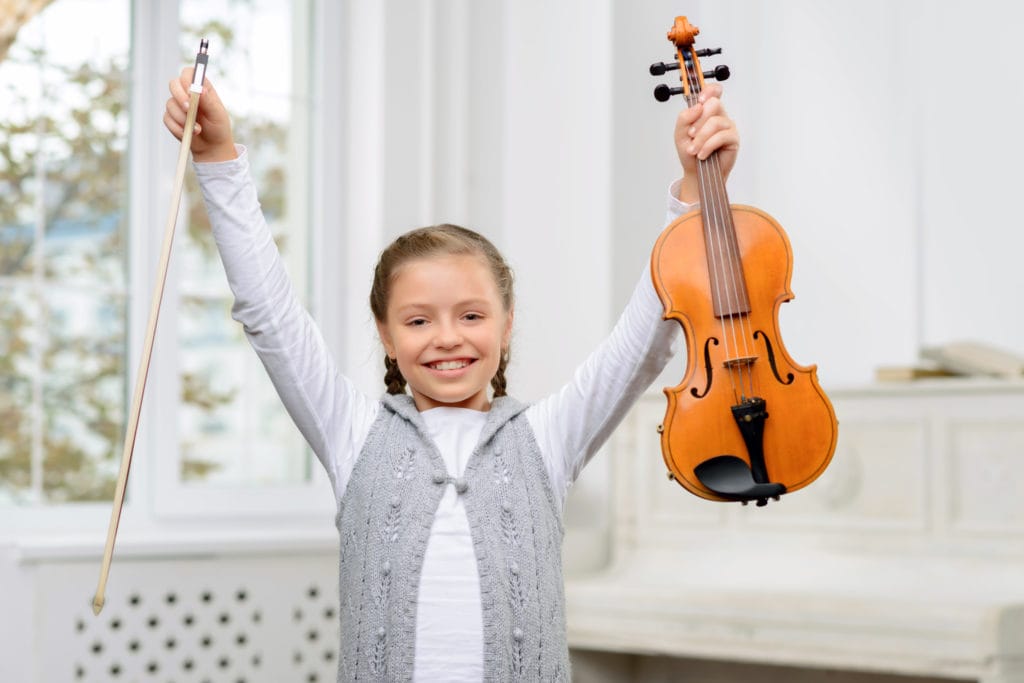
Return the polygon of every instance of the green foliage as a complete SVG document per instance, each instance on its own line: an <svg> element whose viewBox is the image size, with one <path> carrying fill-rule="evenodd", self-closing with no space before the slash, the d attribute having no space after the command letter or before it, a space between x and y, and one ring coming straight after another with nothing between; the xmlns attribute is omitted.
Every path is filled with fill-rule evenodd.
<svg viewBox="0 0 1024 683"><path fill-rule="evenodd" d="M125 154L128 119L125 63L115 60L70 68L48 63L44 51L21 49L16 43L0 69L32 64L45 82L41 102L15 92L9 118L0 119L0 192L12 200L0 205L0 277L8 277L0 285L0 326L4 328L3 359L0 363L0 383L18 398L0 404L0 492L15 500L32 498L32 433L41 431L43 498L50 501L96 500L111 497L117 473L104 464L120 455L119 442L123 427L124 348L123 301L99 302L100 297L111 297L109 285L123 285L124 221L127 192ZM82 334L68 320L83 301L83 292L91 292L100 308L114 306L121 312L116 323ZM41 219L48 238L44 249L37 251L35 222ZM80 232L82 240L60 240L61 232L70 229ZM40 259L44 272L32 276ZM59 246L82 242L81 248Z"/></svg>

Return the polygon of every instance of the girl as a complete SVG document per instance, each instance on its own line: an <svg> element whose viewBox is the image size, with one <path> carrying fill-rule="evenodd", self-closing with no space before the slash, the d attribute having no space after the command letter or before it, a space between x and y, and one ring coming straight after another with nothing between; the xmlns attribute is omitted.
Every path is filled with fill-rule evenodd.
<svg viewBox="0 0 1024 683"><path fill-rule="evenodd" d="M341 637L338 680L569 681L561 562L561 510L570 484L670 358L679 325L661 320L663 309L646 271L615 328L558 393L527 407L506 395L505 375L514 316L512 275L502 256L484 236L456 226L440 225L407 232L384 250L376 267L370 301L385 355L387 393L380 400L363 395L337 370L314 323L294 295L263 216L248 171L245 148L234 144L227 112L207 78L191 150L217 244L235 297L233 312L265 366L285 406L330 476L336 499L340 549ZM674 138L685 175L671 187L669 220L686 212L697 198L696 161L718 149L724 174L732 170L739 136L720 103L720 86L711 84L698 104L679 114ZM183 133L191 68L171 83L163 122L179 140Z"/></svg>

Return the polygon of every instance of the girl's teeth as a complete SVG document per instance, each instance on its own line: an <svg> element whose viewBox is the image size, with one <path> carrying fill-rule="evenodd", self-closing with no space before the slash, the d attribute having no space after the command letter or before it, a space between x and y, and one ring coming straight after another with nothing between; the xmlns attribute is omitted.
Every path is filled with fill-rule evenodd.
<svg viewBox="0 0 1024 683"><path fill-rule="evenodd" d="M464 367L467 363L464 361L450 361L446 362L442 362L434 364L433 367L438 370L451 370L458 369Z"/></svg>

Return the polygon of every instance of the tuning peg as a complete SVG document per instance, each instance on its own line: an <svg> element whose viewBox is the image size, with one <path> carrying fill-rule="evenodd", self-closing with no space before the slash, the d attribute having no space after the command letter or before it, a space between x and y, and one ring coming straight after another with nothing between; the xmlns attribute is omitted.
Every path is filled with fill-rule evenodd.
<svg viewBox="0 0 1024 683"><path fill-rule="evenodd" d="M674 95L681 94L685 91L682 87L672 88L664 84L657 85L654 90L654 98L660 102L664 102Z"/></svg>
<svg viewBox="0 0 1024 683"><path fill-rule="evenodd" d="M722 53L722 48L715 48L713 49L702 49L696 51L697 56L702 58Z"/></svg>
<svg viewBox="0 0 1024 683"><path fill-rule="evenodd" d="M655 76L662 75L667 71L680 69L680 65L678 61L670 63L659 62L650 65L650 74Z"/></svg>
<svg viewBox="0 0 1024 683"><path fill-rule="evenodd" d="M730 76L730 71L728 66L724 65L719 65L712 70L703 72L704 78L712 78L721 81L727 80Z"/></svg>

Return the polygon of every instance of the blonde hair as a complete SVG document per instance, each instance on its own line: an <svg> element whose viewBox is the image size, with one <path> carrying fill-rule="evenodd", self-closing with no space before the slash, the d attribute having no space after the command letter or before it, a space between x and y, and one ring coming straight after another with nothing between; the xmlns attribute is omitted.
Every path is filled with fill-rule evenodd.
<svg viewBox="0 0 1024 683"><path fill-rule="evenodd" d="M513 273L504 258L491 242L477 232L451 224L440 224L410 231L396 238L381 254L375 269L369 301L372 312L378 322L386 323L388 302L394 277L399 268L409 261L445 255L476 255L482 257L493 276L505 311L510 312L514 305L513 284ZM385 355L385 375L384 380L389 394L400 394L405 392L406 381L399 370L397 361ZM491 382L495 397L507 395L505 372L509 359L509 351L506 347L502 352L497 371Z"/></svg>

